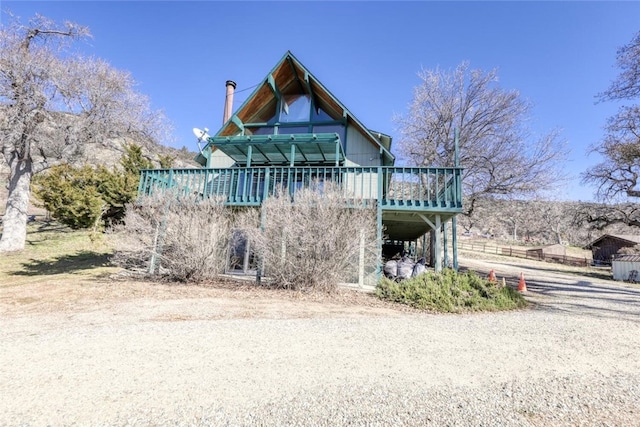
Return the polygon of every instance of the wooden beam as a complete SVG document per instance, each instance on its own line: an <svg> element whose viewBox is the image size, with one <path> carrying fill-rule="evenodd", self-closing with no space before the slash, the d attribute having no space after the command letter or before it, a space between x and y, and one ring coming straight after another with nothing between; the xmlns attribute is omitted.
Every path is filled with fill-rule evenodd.
<svg viewBox="0 0 640 427"><path fill-rule="evenodd" d="M244 124L238 116L234 114L234 115L231 116L231 121L241 130L241 134L244 135L245 133L245 128Z"/></svg>
<svg viewBox="0 0 640 427"><path fill-rule="evenodd" d="M416 214L433 229L436 229L436 225L427 218L427 217L420 213ZM440 216L438 214L436 217L436 224L440 220Z"/></svg>

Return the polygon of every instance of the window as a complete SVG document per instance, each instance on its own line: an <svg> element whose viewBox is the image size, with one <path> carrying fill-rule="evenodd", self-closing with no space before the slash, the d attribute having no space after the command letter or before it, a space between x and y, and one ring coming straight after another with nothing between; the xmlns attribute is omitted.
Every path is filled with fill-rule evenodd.
<svg viewBox="0 0 640 427"><path fill-rule="evenodd" d="M310 121L311 102L308 95L285 95L282 101L282 105L280 113L280 122L284 123L299 122L306 122Z"/></svg>
<svg viewBox="0 0 640 427"><path fill-rule="evenodd" d="M332 125L314 125L312 132L315 133L336 133L339 135L341 143L344 144L345 140L345 127L340 124L334 124Z"/></svg>

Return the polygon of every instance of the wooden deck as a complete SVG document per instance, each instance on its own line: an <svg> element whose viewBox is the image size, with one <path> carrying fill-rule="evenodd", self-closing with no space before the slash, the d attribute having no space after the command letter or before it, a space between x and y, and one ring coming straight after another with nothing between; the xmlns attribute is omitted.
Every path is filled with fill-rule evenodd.
<svg viewBox="0 0 640 427"><path fill-rule="evenodd" d="M461 168L413 168L391 167L250 167L246 168L211 169L162 169L142 171L139 187L139 195L150 195L159 190L174 189L184 194L193 194L205 197L222 197L227 206L259 206L264 200L280 191L288 191L292 196L298 189L315 185L319 188L329 182L337 184L344 192L346 200L356 198L376 206L380 204L383 210L398 211L422 211L455 214L462 210L461 175Z"/></svg>

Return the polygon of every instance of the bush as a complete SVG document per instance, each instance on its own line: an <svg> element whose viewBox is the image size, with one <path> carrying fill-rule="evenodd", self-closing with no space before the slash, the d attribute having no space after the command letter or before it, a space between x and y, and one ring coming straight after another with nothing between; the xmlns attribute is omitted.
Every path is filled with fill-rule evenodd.
<svg viewBox="0 0 640 427"><path fill-rule="evenodd" d="M473 272L457 273L449 268L440 273L429 272L407 280L396 282L383 278L376 287L376 293L381 299L406 304L416 308L444 312L485 311L507 310L521 308L527 305L526 300L516 291L509 287L504 287L481 278Z"/></svg>
<svg viewBox="0 0 640 427"><path fill-rule="evenodd" d="M142 147L133 144L125 146L125 154L120 161L120 169L109 170L103 166L95 168L88 166L79 168L68 165L53 166L47 173L34 177L33 194L42 201L44 207L60 222L74 229L95 227L99 223L105 226L122 222L125 215L125 206L134 200L137 195L140 170L153 167L152 163L142 155ZM171 161L165 157L164 161Z"/></svg>
<svg viewBox="0 0 640 427"><path fill-rule="evenodd" d="M117 265L125 268L143 270L151 274L159 273L169 280L186 281L200 281L214 279L224 270L231 220L231 210L215 199L201 199L196 196L177 196L175 192L167 191L150 196L141 198L133 204L128 204L124 223L114 228L117 244L117 250L112 261Z"/></svg>
<svg viewBox="0 0 640 427"><path fill-rule="evenodd" d="M363 202L351 197L338 187L329 183L315 184L308 188L297 190L292 198L287 191L267 199L262 206L262 229L258 228L259 218L250 215L250 220L245 220L243 228L262 264L264 272L274 286L286 289L332 291L336 289L337 284L357 280L361 268L373 274L377 265L378 258L375 209L365 206Z"/></svg>
<svg viewBox="0 0 640 427"><path fill-rule="evenodd" d="M106 205L98 188L101 179L98 171L89 166L77 168L67 165L60 165L50 169L47 174L36 176L34 180L34 195L42 201L45 208L61 223L74 229L89 228L95 226L99 221L106 209Z"/></svg>

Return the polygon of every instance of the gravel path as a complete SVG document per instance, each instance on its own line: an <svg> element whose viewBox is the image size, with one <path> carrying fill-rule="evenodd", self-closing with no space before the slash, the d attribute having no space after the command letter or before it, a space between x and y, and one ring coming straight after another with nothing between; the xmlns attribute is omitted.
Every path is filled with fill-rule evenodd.
<svg viewBox="0 0 640 427"><path fill-rule="evenodd" d="M503 426L580 425L640 425L640 288L529 267L524 272L534 309L497 314L437 315L396 311L338 311L331 316L295 315L280 312L230 319L211 317L212 310L218 310L220 301L214 298L150 301L136 300L89 311L0 316L0 425L381 425L499 425ZM524 268L510 263L463 260L462 264L482 272L492 268L511 282Z"/></svg>

